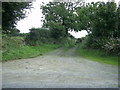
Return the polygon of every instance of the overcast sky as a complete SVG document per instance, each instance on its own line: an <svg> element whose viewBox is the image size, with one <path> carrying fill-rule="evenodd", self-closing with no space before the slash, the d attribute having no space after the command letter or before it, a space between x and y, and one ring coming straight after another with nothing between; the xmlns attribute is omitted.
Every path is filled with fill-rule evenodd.
<svg viewBox="0 0 120 90"><path fill-rule="evenodd" d="M19 21L17 25L17 27L20 31L22 33L28 33L29 32L29 28L30 29L33 27L37 28L42 26L42 21L41 23L42 18L40 18L44 15L42 15L42 11L40 9L40 4L42 4L42 2L48 3L49 2L53 0L37 0L33 2L33 6L31 6L35 8L30 10L32 11L30 12L29 13L26 18ZM85 30L80 32L75 33L74 31L70 32L73 36L77 38L83 37L88 34L87 33ZM83 0L86 2L91 2L104 1L105 2L109 0ZM115 0L115 1L117 4L119 0Z"/></svg>

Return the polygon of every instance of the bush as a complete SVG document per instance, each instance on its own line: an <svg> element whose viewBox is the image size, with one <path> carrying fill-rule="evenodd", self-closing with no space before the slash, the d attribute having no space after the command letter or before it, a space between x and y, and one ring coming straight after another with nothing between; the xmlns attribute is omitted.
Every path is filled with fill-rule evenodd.
<svg viewBox="0 0 120 90"><path fill-rule="evenodd" d="M40 28L32 28L31 30L30 28L30 33L26 36L25 41L27 45L32 45L33 46L40 45L46 43L50 43L51 40L50 35L50 31L46 29Z"/></svg>
<svg viewBox="0 0 120 90"><path fill-rule="evenodd" d="M111 38L103 45L102 49L103 48L106 52L106 53L113 54L120 55L120 40L119 39Z"/></svg>
<svg viewBox="0 0 120 90"><path fill-rule="evenodd" d="M100 44L98 41L98 39L94 38L90 35L86 36L82 42L81 47L84 48L89 48L96 49L100 48L101 45Z"/></svg>
<svg viewBox="0 0 120 90"><path fill-rule="evenodd" d="M90 36L86 36L84 41L82 42L81 47L84 48L98 49L100 49L106 52L106 54L111 54L120 55L120 39L114 38L107 38L103 37L99 38L94 38L89 35Z"/></svg>
<svg viewBox="0 0 120 90"><path fill-rule="evenodd" d="M74 46L76 43L76 42L75 38L67 37L63 38L61 41L60 39L61 43L59 43L63 46L70 48Z"/></svg>

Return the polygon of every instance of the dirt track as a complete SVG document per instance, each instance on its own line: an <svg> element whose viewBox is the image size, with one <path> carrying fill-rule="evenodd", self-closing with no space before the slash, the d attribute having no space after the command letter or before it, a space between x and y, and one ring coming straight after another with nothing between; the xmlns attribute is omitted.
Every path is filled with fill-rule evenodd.
<svg viewBox="0 0 120 90"><path fill-rule="evenodd" d="M94 61L88 60L84 58L78 56L76 52L76 48L74 47L65 52L64 48L58 49L54 51L43 56L40 56L35 58L25 59L10 61L3 63L2 70L3 78L2 76L3 83L2 87L5 88L113 88L118 87L118 68L119 67L110 65L99 63Z"/></svg>

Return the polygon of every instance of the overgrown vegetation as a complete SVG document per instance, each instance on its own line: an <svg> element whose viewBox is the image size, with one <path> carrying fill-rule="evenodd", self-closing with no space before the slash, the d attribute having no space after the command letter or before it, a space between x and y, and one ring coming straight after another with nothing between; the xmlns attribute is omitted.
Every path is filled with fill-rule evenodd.
<svg viewBox="0 0 120 90"><path fill-rule="evenodd" d="M19 30L15 28L17 23L20 19L22 19L26 17L26 9L30 9L32 4L33 3L27 2L3 2L2 5L2 15L3 13L2 22L2 42L2 56L3 61L18 59L25 58L34 57L40 55L41 55L50 51L59 47L59 45L50 43L48 41L50 40L46 40L50 37L46 37L48 31L42 30L38 33L39 31L34 31L36 30L31 29L31 32L27 34L20 34L20 32ZM37 35L36 36L36 32L39 34ZM27 39L26 41L26 38L29 38L29 40ZM38 43L38 39L40 40ZM39 43L41 44L36 44ZM40 36L38 35L40 34Z"/></svg>
<svg viewBox="0 0 120 90"><path fill-rule="evenodd" d="M104 52L105 52L111 55L112 54L119 55L120 53L120 33L119 22L118 20L120 16L120 7L117 7L116 3L112 2L108 2L106 3L102 2L98 2L96 3L86 4L86 5L77 10L79 16L78 16L80 23L79 22L79 27L83 26L82 27L82 28L87 30L89 34L86 38L87 39L83 42L84 44L84 48L98 49L102 49L103 51Z"/></svg>
<svg viewBox="0 0 120 90"><path fill-rule="evenodd" d="M30 29L30 33L26 36L25 41L27 45L36 46L46 43L44 44L57 44L64 45L66 47L70 47L74 45L76 41L74 37L69 34L65 37L63 35L65 34L62 33L62 29L61 29L58 27L56 27L60 29L61 30L56 29L52 29L38 28L34 28Z"/></svg>
<svg viewBox="0 0 120 90"><path fill-rule="evenodd" d="M3 55L2 60L5 61L10 60L21 59L26 58L30 58L42 55L55 49L59 47L59 45L51 44L44 44L40 46L23 46L19 48L14 49L8 52L9 51L3 52Z"/></svg>
<svg viewBox="0 0 120 90"><path fill-rule="evenodd" d="M42 6L43 14L45 16L45 20L43 20L44 24L44 27L51 28L57 32L59 33L59 29L61 31L60 36L63 37L61 36L65 37L68 36L68 31L74 30L75 31L80 31L85 30L89 33L88 34L87 38L84 44L84 48L98 49L102 49L104 51L109 54L113 54L118 55L120 54L120 29L119 25L120 15L120 6L117 6L116 3L112 2L106 2L108 3L101 2L93 3L95 2L90 3L86 3L76 2L75 3L69 2L50 2L49 4L45 5ZM63 12L65 13L60 13ZM57 35L56 33L55 35ZM62 33L63 32L65 33Z"/></svg>
<svg viewBox="0 0 120 90"><path fill-rule="evenodd" d="M51 40L50 35L50 31L46 29L38 28L32 28L31 30L30 28L30 33L26 36L25 41L27 45L36 46L36 45L40 45L44 43L50 43Z"/></svg>
<svg viewBox="0 0 120 90"><path fill-rule="evenodd" d="M5 35L3 33L3 39L7 42L3 42L3 55L6 61L8 58L16 56L19 58L26 57L23 55L24 53L26 56L30 54L25 54L25 52L29 52L26 50L30 50L32 56L33 55L34 57L34 53L35 51L37 56L39 52L40 51L35 50L35 47L39 49L41 46L41 50L47 44L55 46L55 47L61 45L67 47L71 47L75 45L76 43L82 47L83 48L79 48L79 50L80 54L86 57L90 57L91 59L96 60L107 63L111 63L111 65L115 59L114 65L115 63L116 65L116 60L118 55L120 55L120 6L118 6L113 2L108 2L106 3L102 2L90 3L74 2L76 3L68 2L48 2L50 3L41 6L42 12L45 18L43 20L43 24L42 28L31 28L29 33L27 34L20 34L18 29L14 28L17 21L25 17L25 12L24 14L25 9L30 9L31 3L3 3L3 9L2 13L4 14L3 21L3 31ZM81 30L86 30L89 34L85 37L77 40L67 32L70 31L83 31ZM15 11L11 5L16 6L14 5L18 5ZM107 58L102 59L102 58L105 54ZM88 54L84 55L85 51L86 53L88 50ZM20 56L18 54L19 52L23 54ZM11 7L7 12L7 8L8 8ZM89 54L93 52L93 55ZM12 36L10 37L8 39L8 36ZM12 59L16 59L17 58L12 58ZM107 57L109 56L110 58Z"/></svg>
<svg viewBox="0 0 120 90"><path fill-rule="evenodd" d="M44 44L37 46L29 46L22 44L22 40L21 37L12 37L4 36L3 39L3 55L2 59L3 61L12 60L16 59L29 58L45 54L46 53L59 47L60 47L59 45L55 44Z"/></svg>

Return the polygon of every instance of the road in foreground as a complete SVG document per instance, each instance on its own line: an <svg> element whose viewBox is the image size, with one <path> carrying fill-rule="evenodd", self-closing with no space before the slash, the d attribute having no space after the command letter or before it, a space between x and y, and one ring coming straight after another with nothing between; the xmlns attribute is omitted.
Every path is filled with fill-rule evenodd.
<svg viewBox="0 0 120 90"><path fill-rule="evenodd" d="M58 49L52 52L45 55L41 56L35 58L25 59L10 61L3 63L2 68L3 72L2 70L3 78L2 76L3 82L3 88L117 88L118 86L118 68L119 67L106 64L104 64L89 60L81 57L77 55L76 50L76 48L74 47L65 52L64 48Z"/></svg>

